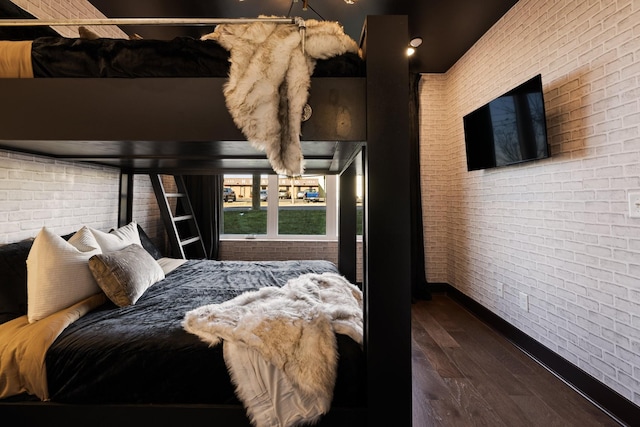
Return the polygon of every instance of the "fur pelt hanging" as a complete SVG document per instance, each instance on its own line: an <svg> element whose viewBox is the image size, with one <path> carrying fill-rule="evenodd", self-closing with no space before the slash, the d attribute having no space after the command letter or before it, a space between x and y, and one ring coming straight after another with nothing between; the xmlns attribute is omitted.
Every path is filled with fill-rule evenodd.
<svg viewBox="0 0 640 427"><path fill-rule="evenodd" d="M363 339L363 292L341 275L334 273L314 274L310 273L291 279L282 287L265 287L258 290L244 293L223 303L202 306L186 313L183 324L185 330L196 335L212 346L224 341L224 358L236 387L236 393L245 406L254 426L259 427L276 425L285 427L297 425L298 421L313 422L330 409L336 377L338 357L336 333L347 335L362 346ZM273 381L281 375L286 379L286 387L281 380ZM260 357L258 362L250 355L254 352ZM264 378L271 378L266 385Z"/></svg>
<svg viewBox="0 0 640 427"><path fill-rule="evenodd" d="M337 22L305 20L306 31L301 33L297 24L279 24L267 21L244 24L219 24L212 33L201 38L215 40L230 52L230 65L229 78L224 87L226 104L232 117L247 139L255 147L265 152L275 172L286 176L301 176L304 170L304 161L300 145L301 117L308 97L312 73L317 59L325 59L350 52L357 53L358 47L355 41L345 34L341 25ZM303 53L302 40L305 36Z"/></svg>

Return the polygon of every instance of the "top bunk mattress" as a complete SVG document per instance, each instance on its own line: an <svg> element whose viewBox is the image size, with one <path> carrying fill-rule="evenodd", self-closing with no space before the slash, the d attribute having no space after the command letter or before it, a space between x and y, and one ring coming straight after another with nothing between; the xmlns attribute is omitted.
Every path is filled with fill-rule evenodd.
<svg viewBox="0 0 640 427"><path fill-rule="evenodd" d="M136 40L97 38L40 37L30 41L0 41L0 88L7 105L0 113L10 125L0 131L0 147L70 160L90 161L145 173L159 170L216 172L223 170L252 171L270 169L281 175L298 176L307 173L340 173L360 149L366 139L364 82L365 66L357 44L334 22L308 20L303 34L297 26L257 22L246 24L219 24L213 32L200 39L181 37L170 40ZM301 136L312 144L302 147ZM186 145L198 144L194 151ZM338 150L336 141L345 142ZM41 125L32 126L35 117Z"/></svg>
<svg viewBox="0 0 640 427"><path fill-rule="evenodd" d="M0 77L69 78L95 77L112 78L173 77L228 77L230 52L213 40L200 40L187 37L177 37L171 40L135 40L100 38L96 39L53 37L40 37L30 41L0 41ZM364 62L356 53L348 52L340 55L318 60L314 69L313 77L359 77L365 74ZM24 64L30 62L31 73L24 71Z"/></svg>
<svg viewBox="0 0 640 427"><path fill-rule="evenodd" d="M314 76L328 76L360 77L364 75L364 64L359 55L357 43L344 33L342 26L336 22L311 20L291 22L279 22L268 17L261 17L249 22L223 23L216 25L214 31L197 39L190 37L177 37L171 40L124 39L102 38L84 27L78 27L80 38L45 36L19 41L0 41L0 77L8 78L41 77L116 77L127 78L150 77L226 77L234 73L233 67L240 67L243 73L254 67L269 69L273 74L304 62Z"/></svg>

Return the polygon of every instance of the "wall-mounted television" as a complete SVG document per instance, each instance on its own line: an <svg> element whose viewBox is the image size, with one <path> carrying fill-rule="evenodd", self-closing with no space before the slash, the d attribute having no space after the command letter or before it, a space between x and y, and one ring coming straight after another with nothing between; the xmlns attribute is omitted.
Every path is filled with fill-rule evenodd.
<svg viewBox="0 0 640 427"><path fill-rule="evenodd" d="M537 75L474 111L463 117L467 164L468 171L505 166L550 157L548 145L546 120L541 75Z"/></svg>

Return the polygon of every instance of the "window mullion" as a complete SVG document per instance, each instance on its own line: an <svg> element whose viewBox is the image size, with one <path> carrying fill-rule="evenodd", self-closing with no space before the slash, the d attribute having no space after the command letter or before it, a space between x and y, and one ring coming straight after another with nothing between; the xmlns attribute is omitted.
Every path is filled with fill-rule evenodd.
<svg viewBox="0 0 640 427"><path fill-rule="evenodd" d="M278 234L278 216L279 200L278 195L279 187L278 182L279 178L278 175L271 174L268 176L267 199L267 238L275 238Z"/></svg>
<svg viewBox="0 0 640 427"><path fill-rule="evenodd" d="M325 178L325 186L326 218L326 237L333 237L337 236L337 222L338 218L337 205L338 194L337 185L337 175L327 175Z"/></svg>

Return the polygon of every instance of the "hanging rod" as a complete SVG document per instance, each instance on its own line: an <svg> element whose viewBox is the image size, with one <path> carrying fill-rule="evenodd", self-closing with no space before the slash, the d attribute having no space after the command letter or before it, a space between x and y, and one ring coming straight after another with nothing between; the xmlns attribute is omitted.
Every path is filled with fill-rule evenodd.
<svg viewBox="0 0 640 427"><path fill-rule="evenodd" d="M49 26L106 26L113 25L117 26L124 25L154 25L177 26L206 26L222 24L243 24L261 22L266 22L280 24L297 24L302 35L302 52L305 53L306 37L306 25L304 20L300 17L281 18L273 17L266 17L264 18L116 18L94 19L53 19L49 20L33 19L0 19L0 27Z"/></svg>
<svg viewBox="0 0 640 427"><path fill-rule="evenodd" d="M45 20L37 19L0 19L0 26L76 26L139 25L194 26L205 26L221 24L266 22L282 24L297 24L304 27L304 21L298 17L290 18L116 18L94 19L49 19Z"/></svg>

